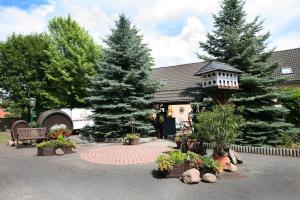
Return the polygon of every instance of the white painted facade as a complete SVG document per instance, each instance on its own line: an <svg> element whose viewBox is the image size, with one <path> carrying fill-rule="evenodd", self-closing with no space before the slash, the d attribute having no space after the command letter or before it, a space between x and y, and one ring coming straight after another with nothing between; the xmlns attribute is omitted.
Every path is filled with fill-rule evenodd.
<svg viewBox="0 0 300 200"><path fill-rule="evenodd" d="M86 125L92 126L94 123L92 119L91 120L92 110L81 108L76 108L72 109L64 108L65 109L60 109L64 112L69 115L73 122L73 129L78 130L76 129L81 129L86 126L88 126Z"/></svg>
<svg viewBox="0 0 300 200"><path fill-rule="evenodd" d="M212 87L216 86L220 88L238 88L238 74L233 72L228 72L219 70L217 71L216 71L205 73L201 75L201 79L202 87L205 88Z"/></svg>

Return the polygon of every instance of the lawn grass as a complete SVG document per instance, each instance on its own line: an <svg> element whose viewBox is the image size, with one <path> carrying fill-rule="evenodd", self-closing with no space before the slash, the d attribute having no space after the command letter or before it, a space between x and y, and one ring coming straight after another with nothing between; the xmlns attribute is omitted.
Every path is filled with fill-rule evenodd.
<svg viewBox="0 0 300 200"><path fill-rule="evenodd" d="M8 135L0 134L0 143L6 143L9 139L10 141L10 137Z"/></svg>

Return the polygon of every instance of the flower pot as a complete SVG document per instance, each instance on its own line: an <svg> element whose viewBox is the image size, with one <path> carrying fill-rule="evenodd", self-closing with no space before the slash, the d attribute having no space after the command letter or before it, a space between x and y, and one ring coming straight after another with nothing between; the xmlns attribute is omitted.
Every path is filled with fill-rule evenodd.
<svg viewBox="0 0 300 200"><path fill-rule="evenodd" d="M172 169L169 173L168 175L167 173L167 178L180 178L182 176L183 172L189 169L193 168L193 162L189 161L184 161L184 162L179 164L175 164Z"/></svg>
<svg viewBox="0 0 300 200"><path fill-rule="evenodd" d="M230 164L230 160L227 155L223 155L225 156L213 156L214 161L215 160L218 160L219 161L222 168L223 169L227 169L229 164Z"/></svg>
<svg viewBox="0 0 300 200"><path fill-rule="evenodd" d="M53 147L45 147L43 148L37 148L37 155L40 156L52 156L56 153L53 151L55 151Z"/></svg>
<svg viewBox="0 0 300 200"><path fill-rule="evenodd" d="M72 147L71 146L69 147L65 147L61 148L64 153L67 154L71 154L72 152Z"/></svg>
<svg viewBox="0 0 300 200"><path fill-rule="evenodd" d="M188 140L187 142L187 146L189 151L195 151L197 147L197 141L192 140Z"/></svg>
<svg viewBox="0 0 300 200"><path fill-rule="evenodd" d="M129 138L129 145L137 145L139 142L139 138Z"/></svg>
<svg viewBox="0 0 300 200"><path fill-rule="evenodd" d="M177 147L177 149L180 149L181 145L182 142L180 141L176 141Z"/></svg>

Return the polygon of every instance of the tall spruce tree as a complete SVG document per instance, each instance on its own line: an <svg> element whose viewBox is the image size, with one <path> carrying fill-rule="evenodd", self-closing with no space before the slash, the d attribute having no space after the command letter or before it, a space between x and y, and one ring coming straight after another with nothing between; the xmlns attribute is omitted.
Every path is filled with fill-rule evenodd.
<svg viewBox="0 0 300 200"><path fill-rule="evenodd" d="M149 134L155 131L149 120L149 106L157 85L155 81L151 80L151 69L153 66L153 60L150 53L150 50L147 45L143 43L143 37L138 32L137 28L133 26L126 16L120 15L112 32L105 40L107 47L103 51L103 58L99 63L98 67L99 74L92 79L92 86L90 89L90 97L88 98L94 110L93 118L95 123L93 129L95 134L107 137L119 137L132 132L133 125L137 132L143 134Z"/></svg>
<svg viewBox="0 0 300 200"><path fill-rule="evenodd" d="M237 92L233 100L245 118L247 122L240 127L243 133L240 139L240 143L245 144L249 144L257 146L266 145L275 145L282 144L284 136L289 135L297 131L293 125L284 121L284 116L288 113L288 109L276 106L279 93L274 86L282 80L274 79L270 76L274 69L278 67L276 63L267 62L274 50L268 50L268 39L271 33L262 33L263 29L263 22L257 17L251 22L246 22L246 13L244 9L245 0L223 0L221 3L221 9L217 15L213 15L214 21L214 29L211 33L207 33L207 42L200 42L200 47L210 56L198 56L203 59L212 59L227 63L245 72L240 78L240 84L241 90Z"/></svg>

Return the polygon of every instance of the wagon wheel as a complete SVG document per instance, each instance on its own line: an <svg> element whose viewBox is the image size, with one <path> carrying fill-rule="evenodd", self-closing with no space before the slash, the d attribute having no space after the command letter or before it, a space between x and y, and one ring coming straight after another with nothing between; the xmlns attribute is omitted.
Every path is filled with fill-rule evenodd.
<svg viewBox="0 0 300 200"><path fill-rule="evenodd" d="M17 136L17 129L20 128L29 128L29 127L28 123L24 120L19 120L15 121L12 125L11 130L11 137L13 141L15 141Z"/></svg>

